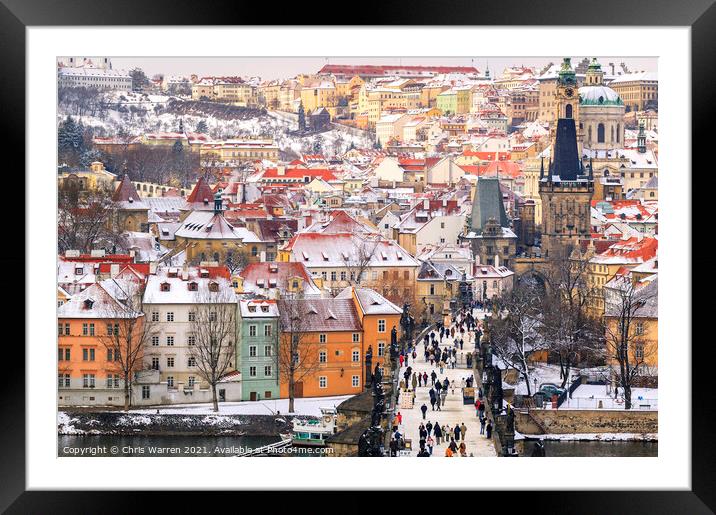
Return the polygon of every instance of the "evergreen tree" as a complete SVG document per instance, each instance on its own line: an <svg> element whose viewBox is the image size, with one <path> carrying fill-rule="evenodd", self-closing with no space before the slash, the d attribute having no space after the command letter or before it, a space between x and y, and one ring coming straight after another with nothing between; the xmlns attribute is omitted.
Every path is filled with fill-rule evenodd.
<svg viewBox="0 0 716 515"><path fill-rule="evenodd" d="M68 164L76 164L80 155L85 151L84 137L84 126L80 123L75 122L69 115L58 127L58 153L60 158L68 162Z"/></svg>
<svg viewBox="0 0 716 515"><path fill-rule="evenodd" d="M298 115L298 121L299 131L303 132L304 131L306 130L306 126L305 113L304 108L302 102L301 102L299 106Z"/></svg>
<svg viewBox="0 0 716 515"><path fill-rule="evenodd" d="M313 146L313 153L316 154L321 154L322 152L322 145L321 140L322 139L318 138L314 141Z"/></svg>
<svg viewBox="0 0 716 515"><path fill-rule="evenodd" d="M146 87L149 83L149 79L141 68L135 68L130 70L129 74L132 80L132 91L140 91Z"/></svg>
<svg viewBox="0 0 716 515"><path fill-rule="evenodd" d="M200 120L196 127L197 132L204 134L208 133L208 127L205 121L204 120Z"/></svg>

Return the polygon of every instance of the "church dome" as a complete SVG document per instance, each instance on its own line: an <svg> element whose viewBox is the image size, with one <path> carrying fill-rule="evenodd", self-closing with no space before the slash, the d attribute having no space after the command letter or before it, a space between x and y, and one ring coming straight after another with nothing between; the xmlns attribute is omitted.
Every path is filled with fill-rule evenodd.
<svg viewBox="0 0 716 515"><path fill-rule="evenodd" d="M612 105L623 105L623 101L613 89L602 85L597 85L595 86L586 86L579 88L579 100L581 106L599 106L603 105L607 106Z"/></svg>

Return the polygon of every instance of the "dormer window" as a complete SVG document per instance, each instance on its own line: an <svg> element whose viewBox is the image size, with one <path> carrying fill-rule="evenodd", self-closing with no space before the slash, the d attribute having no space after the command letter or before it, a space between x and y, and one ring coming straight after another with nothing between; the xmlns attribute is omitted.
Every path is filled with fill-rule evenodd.
<svg viewBox="0 0 716 515"><path fill-rule="evenodd" d="M160 284L160 289L162 292L166 292L170 291L170 285L168 282L164 282Z"/></svg>
<svg viewBox="0 0 716 515"><path fill-rule="evenodd" d="M200 272L200 276L203 278L208 278L209 276L209 271L205 269L202 269Z"/></svg>
<svg viewBox="0 0 716 515"><path fill-rule="evenodd" d="M191 282L189 283L188 284L188 290L191 291L198 291L198 284L195 282Z"/></svg>
<svg viewBox="0 0 716 515"><path fill-rule="evenodd" d="M265 305L262 305L261 307L261 311L265 313L268 313L269 309L269 307Z"/></svg>
<svg viewBox="0 0 716 515"><path fill-rule="evenodd" d="M256 306L252 305L249 305L248 307L248 311L254 313L256 312Z"/></svg>
<svg viewBox="0 0 716 515"><path fill-rule="evenodd" d="M209 285L209 291L214 292L218 292L219 290L219 286L217 282L211 282Z"/></svg>
<svg viewBox="0 0 716 515"><path fill-rule="evenodd" d="M92 299L85 299L84 301L84 305L85 309L92 309L94 302Z"/></svg>

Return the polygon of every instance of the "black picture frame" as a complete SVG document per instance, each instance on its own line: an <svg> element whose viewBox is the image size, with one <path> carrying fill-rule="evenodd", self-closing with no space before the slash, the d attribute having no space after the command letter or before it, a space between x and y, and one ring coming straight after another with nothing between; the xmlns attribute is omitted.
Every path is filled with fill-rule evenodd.
<svg viewBox="0 0 716 515"><path fill-rule="evenodd" d="M25 72L26 26L175 25L290 25L302 23L313 25L376 25L482 25L691 26L692 106L684 98L684 107L692 112L692 158L701 157L710 147L716 73L713 64L713 36L716 32L716 7L713 0L603 0L596 2L569 0L493 2L449 0L382 3L369 1L351 9L351 16L339 15L338 5L319 1L300 16L297 9L282 9L276 4L217 1L207 3L186 0L116 1L78 0L63 2L44 0L0 0L0 55L4 66L0 76L2 144L7 149L24 149L25 127ZM527 513L599 513L610 514L713 513L716 509L716 446L710 430L715 408L708 389L714 354L708 339L697 350L692 347L692 491L634 491L508 492L488 497L478 494L464 506L473 511L496 502L498 511L523 505ZM17 366L6 367L4 391L1 400L0 508L8 513L133 513L147 507L147 493L25 491L26 462L25 413L25 352L15 341L12 361ZM177 512L187 511L192 496L189 491L162 496L164 511L180 506ZM6 273L24 268L23 245L0 258ZM24 292L24 279L13 273L16 284L6 286L13 289L15 310L21 310L20 292ZM691 321L684 321L684 342L666 342L686 349L691 343ZM13 170L16 187L21 185L19 170L25 170L24 153L14 152L19 161ZM357 492L349 492L339 501L345 506L366 502ZM31 195L17 201L17 213L22 213ZM672 407L666 416L682 417L678 407ZM476 486L485 470L476 471ZM706 216L693 213L693 223ZM238 510L238 497L228 498ZM585 484L589 484L589 470L584 471ZM13 352L8 338L4 349ZM31 315L25 312L23 317L28 324ZM701 168L705 176L712 166ZM694 296L691 306L699 308ZM290 494L272 493L272 497Z"/></svg>

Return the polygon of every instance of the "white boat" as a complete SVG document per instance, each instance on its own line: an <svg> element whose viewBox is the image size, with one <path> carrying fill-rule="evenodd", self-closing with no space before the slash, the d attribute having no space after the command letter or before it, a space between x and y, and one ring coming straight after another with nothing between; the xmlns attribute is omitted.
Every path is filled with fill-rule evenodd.
<svg viewBox="0 0 716 515"><path fill-rule="evenodd" d="M320 419L294 419L293 423L292 440L292 445L297 446L303 446L322 447L326 445L325 440L337 431L336 425L337 411L335 408L320 408L322 415Z"/></svg>

